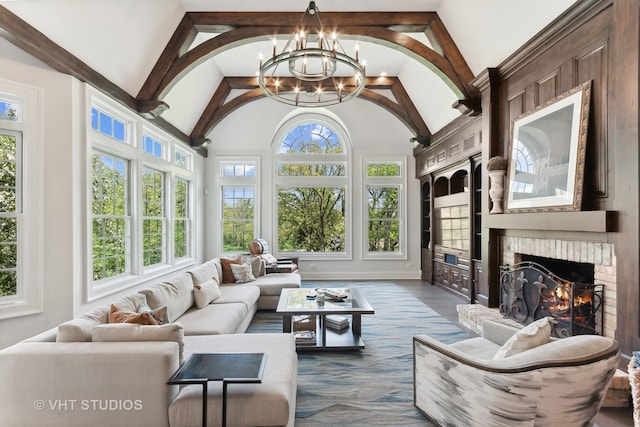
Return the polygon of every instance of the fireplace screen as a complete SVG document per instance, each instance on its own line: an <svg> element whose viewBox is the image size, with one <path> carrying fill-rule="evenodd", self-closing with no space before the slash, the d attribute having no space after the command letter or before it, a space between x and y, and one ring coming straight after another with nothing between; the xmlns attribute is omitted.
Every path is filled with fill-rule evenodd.
<svg viewBox="0 0 640 427"><path fill-rule="evenodd" d="M540 264L526 260L513 266L500 266L500 313L504 316L523 324L528 324L538 319L550 316L556 321L552 334L557 337L566 337L574 335L603 334L603 328L602 316L604 287L600 284L586 284L568 281L555 275Z"/></svg>

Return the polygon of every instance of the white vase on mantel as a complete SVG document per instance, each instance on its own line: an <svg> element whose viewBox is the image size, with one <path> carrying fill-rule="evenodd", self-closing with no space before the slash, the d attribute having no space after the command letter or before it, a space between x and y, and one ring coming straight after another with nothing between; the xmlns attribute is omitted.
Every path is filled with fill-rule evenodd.
<svg viewBox="0 0 640 427"><path fill-rule="evenodd" d="M504 212L503 210L502 203L504 192L504 178L506 174L506 170L490 170L488 172L490 179L490 188L489 193L492 203L492 209L490 210L490 214L499 214Z"/></svg>

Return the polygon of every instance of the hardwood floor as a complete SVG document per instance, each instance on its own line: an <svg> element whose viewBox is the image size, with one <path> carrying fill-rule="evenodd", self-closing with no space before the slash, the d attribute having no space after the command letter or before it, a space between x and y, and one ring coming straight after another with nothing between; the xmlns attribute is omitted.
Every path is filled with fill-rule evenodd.
<svg viewBox="0 0 640 427"><path fill-rule="evenodd" d="M457 317L456 304L467 303L463 298L425 281L417 280L394 280L395 283L412 294L418 299L436 311L442 316L453 322L457 323ZM621 427L634 426L632 408L603 408L596 418L596 422L599 427Z"/></svg>

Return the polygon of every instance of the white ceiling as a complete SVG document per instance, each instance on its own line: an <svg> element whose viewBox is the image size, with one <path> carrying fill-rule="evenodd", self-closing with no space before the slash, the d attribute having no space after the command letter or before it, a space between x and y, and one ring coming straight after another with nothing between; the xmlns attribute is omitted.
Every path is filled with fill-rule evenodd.
<svg viewBox="0 0 640 427"><path fill-rule="evenodd" d="M4 6L134 97L141 88L185 12L196 11L289 11L302 13L309 4L306 0L27 0L0 1ZM473 72L476 76L486 68L497 66L577 0L315 0L320 12L347 11L436 11ZM224 76L249 76L255 74L261 52L268 53L272 47L270 39L263 42L250 43L223 53L202 64L175 86L165 100L171 107L162 117L187 134L191 131L218 84ZM385 46L360 41L360 57L367 60L367 75L374 76L383 72L399 77L431 132L435 132L460 114L450 106L458 99L449 88L427 68L408 56ZM418 38L426 43L425 38L418 34ZM347 49L353 45L345 41Z"/></svg>

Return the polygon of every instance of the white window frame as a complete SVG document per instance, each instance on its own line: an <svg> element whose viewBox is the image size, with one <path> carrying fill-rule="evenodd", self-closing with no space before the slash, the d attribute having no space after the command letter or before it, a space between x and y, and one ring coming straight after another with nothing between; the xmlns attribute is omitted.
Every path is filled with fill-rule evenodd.
<svg viewBox="0 0 640 427"><path fill-rule="evenodd" d="M17 195L22 210L19 216L17 233L17 295L0 299L0 319L12 318L42 313L44 309L44 235L44 201L43 181L44 159L44 89L0 79L0 97L8 101L15 102L20 105L20 116L18 121L0 120L0 129L21 134L21 152L16 160L20 162L21 175L17 177L21 194Z"/></svg>
<svg viewBox="0 0 640 427"><path fill-rule="evenodd" d="M364 157L362 168L364 181L363 192L363 202L362 209L365 219L362 224L363 248L362 258L366 260L385 259L407 259L407 229L406 225L407 173L406 157L400 157L386 156L384 157ZM369 221L368 210L369 203L368 198L370 187L397 187L399 199L398 208L400 240L398 252L368 251L369 245L368 225ZM368 176L368 166L371 164L389 164L392 163L399 164L400 176L394 177L388 177Z"/></svg>
<svg viewBox="0 0 640 427"><path fill-rule="evenodd" d="M326 114L304 112L293 116L283 122L277 130L272 141L273 165L273 180L274 184L272 194L272 216L273 242L270 250L278 257L292 255L310 260L352 260L352 214L353 210L352 191L352 159L351 138L344 125ZM317 187L344 188L345 197L345 234L344 251L319 253L315 252L280 252L278 241L278 189L286 187ZM305 154L280 155L278 151L283 138L297 126L311 122L320 124L329 128L338 135L344 146L344 151L342 155L330 154ZM332 163L343 163L346 173L342 176L324 177L305 177L302 183L300 177L292 176L278 176L279 164L309 162L316 164L325 162Z"/></svg>
<svg viewBox="0 0 640 427"><path fill-rule="evenodd" d="M140 235L142 239L142 263L145 270L157 268L167 264L167 260L169 256L168 248L173 246L173 242L168 242L168 229L173 229L173 221L169 224L169 211L167 204L168 198L167 172L149 166L143 165L142 169L141 180L145 170L160 174L161 178L161 190L162 194L161 207L162 211L160 216L146 216L144 212L141 212L142 231ZM146 220L150 220L155 221L159 219L162 227L161 234L161 249L162 253L160 262L148 265L144 265L144 239L146 235L144 228L144 224ZM140 205L143 210L145 202L142 196L144 195L144 185L141 183Z"/></svg>
<svg viewBox="0 0 640 427"><path fill-rule="evenodd" d="M129 161L130 185L131 250L129 256L130 272L111 278L93 281L92 266L92 214L91 203L87 202L86 241L87 285L85 299L89 302L174 272L195 264L196 234L194 216L196 173L177 166L174 161L173 155L179 146L179 151L187 154L192 159L195 153L172 136L150 125L146 120L90 87L86 85L86 127L88 147L86 158L87 171L86 188L87 200L91 200L91 180L92 172L90 160L94 151L103 152ZM143 259L142 172L145 167L164 173L165 198L163 202L165 219L164 226L164 262L145 267ZM174 255L174 199L173 190L177 175L189 183L190 234L189 255L177 259ZM93 130L90 124L92 106L125 122L127 126L128 143L123 143ZM142 144L143 133L148 135L164 143L163 156L159 158L144 151Z"/></svg>
<svg viewBox="0 0 640 427"><path fill-rule="evenodd" d="M115 161L121 161L125 164L126 180L126 189L127 193L125 202L127 206L126 212L122 215L107 215L103 214L95 215L92 208L92 227L93 225L93 220L97 218L112 219L122 219L125 223L125 233L124 237L126 242L124 251L125 257L125 268L122 273L95 281L94 283L108 282L121 277L125 277L131 274L132 270L131 254L132 252L132 218L131 209L132 211L131 200L132 177L131 170L131 162L127 159L98 150L93 149L91 154L100 156L103 155L111 157ZM93 281L93 265L94 259L92 256L90 267L92 279ZM91 249L94 244L93 234L93 230L91 230ZM94 200L91 194L89 204ZM92 177L92 173L90 173L90 180Z"/></svg>
<svg viewBox="0 0 640 427"><path fill-rule="evenodd" d="M215 167L217 180L216 187L218 198L217 202L219 207L216 211L216 221L218 233L216 238L217 246L217 253L227 255L232 253L224 251L224 223L223 211L224 209L224 194L223 189L226 187L239 187L252 188L254 192L254 238L260 237L259 221L260 193L258 190L260 187L260 158L253 156L220 156L216 158ZM223 176L223 166L230 163L235 164L243 163L246 164L253 164L255 168L254 176Z"/></svg>
<svg viewBox="0 0 640 427"><path fill-rule="evenodd" d="M175 197L171 197L171 221L173 225L169 228L173 231L170 237L171 242L170 246L172 251L170 255L174 260L174 262L179 262L182 260L188 260L193 259L194 249L194 237L193 233L194 223L194 180L186 177L179 173L176 173L173 178L173 183L174 195L178 180L184 180L187 184L187 217L178 217L176 213L176 202ZM186 221L187 246L185 255L180 257L176 257L175 240L175 223L177 220Z"/></svg>

